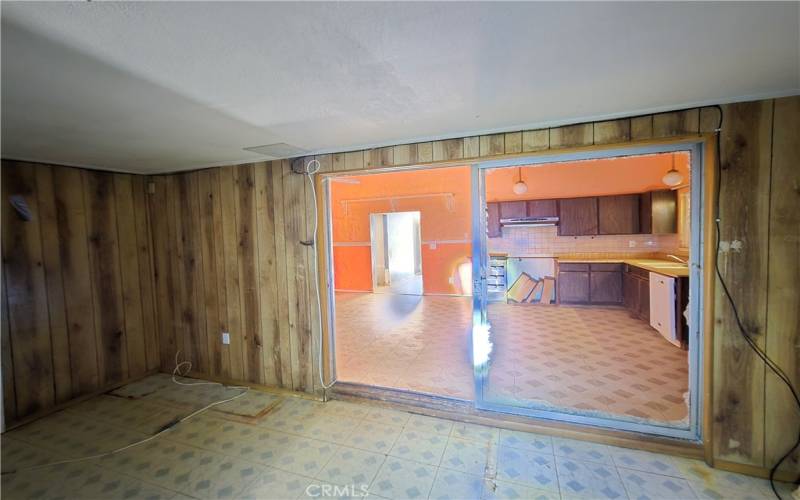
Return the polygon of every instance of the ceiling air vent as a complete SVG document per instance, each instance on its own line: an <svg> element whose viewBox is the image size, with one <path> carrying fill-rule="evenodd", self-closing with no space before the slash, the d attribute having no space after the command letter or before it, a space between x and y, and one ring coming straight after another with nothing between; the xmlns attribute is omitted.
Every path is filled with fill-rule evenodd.
<svg viewBox="0 0 800 500"><path fill-rule="evenodd" d="M273 144L243 148L245 150L257 153L275 159L291 158L303 155L309 151L304 149L284 143L277 143Z"/></svg>

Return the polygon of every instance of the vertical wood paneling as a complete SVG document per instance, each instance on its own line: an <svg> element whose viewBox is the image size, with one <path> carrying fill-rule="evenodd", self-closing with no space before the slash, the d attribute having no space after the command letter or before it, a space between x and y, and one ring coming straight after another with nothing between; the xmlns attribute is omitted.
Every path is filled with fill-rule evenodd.
<svg viewBox="0 0 800 500"><path fill-rule="evenodd" d="M257 250L255 245L256 213L254 168L252 164L236 166L236 188L237 192L236 215L238 227L238 253L240 293L242 312L242 335L244 370L245 380L256 383L264 383L265 379L260 321L257 266Z"/></svg>
<svg viewBox="0 0 800 500"><path fill-rule="evenodd" d="M131 175L117 174L113 178L118 230L119 256L123 301L127 358L128 362L129 376L135 377L143 375L147 370L147 360L144 331L144 322L142 309L140 276L137 241L136 236L136 215L134 205Z"/></svg>
<svg viewBox="0 0 800 500"><path fill-rule="evenodd" d="M5 203L3 209L2 231L3 259L7 298L17 404L18 415L27 415L53 405L55 401L51 344L48 317L47 291L42 258L35 173L29 165L15 163L3 166L2 177L3 200L8 200L11 195L23 196L31 213L31 220L25 221Z"/></svg>
<svg viewBox="0 0 800 500"><path fill-rule="evenodd" d="M583 124L573 125L550 129L550 135L549 140L551 149L591 145L593 138L593 127L591 123Z"/></svg>
<svg viewBox="0 0 800 500"><path fill-rule="evenodd" d="M433 149L432 153L433 157L433 161L442 161L462 159L464 156L463 139L447 139L449 140L434 141L432 145Z"/></svg>
<svg viewBox="0 0 800 500"><path fill-rule="evenodd" d="M541 130L530 130L522 132L522 148L523 152L531 152L549 149L549 129L543 129Z"/></svg>
<svg viewBox="0 0 800 500"><path fill-rule="evenodd" d="M228 364L228 353L221 343L221 335L224 330L224 308L219 301L224 292L224 265L222 261L221 242L217 236L215 224L219 217L219 194L218 169L209 169L198 172L198 199L200 214L200 236L203 273L205 320L205 328L208 345L208 367L211 374L217 376L230 376L227 372Z"/></svg>
<svg viewBox="0 0 800 500"><path fill-rule="evenodd" d="M645 140L653 138L653 116L650 115L635 117L631 118L631 140Z"/></svg>
<svg viewBox="0 0 800 500"><path fill-rule="evenodd" d="M480 136L479 141L479 148L480 156L492 156L504 154L505 150L504 134L496 134L492 135L488 135Z"/></svg>
<svg viewBox="0 0 800 500"><path fill-rule="evenodd" d="M2 354L2 380L3 402L4 415L6 422L13 421L17 418L15 386L14 373L14 364L12 352L8 314L8 305L6 295L5 279L1 279L0 284L0 347Z"/></svg>
<svg viewBox="0 0 800 500"><path fill-rule="evenodd" d="M174 358L177 348L173 318L176 302L174 291L175 287L173 272L172 254L174 251L170 236L170 224L172 208L169 202L172 197L171 188L172 176L159 176L151 179L155 185L155 192L149 196L149 207L151 230L154 252L153 260L156 297L156 310L159 335L159 350L162 371L174 366Z"/></svg>
<svg viewBox="0 0 800 500"><path fill-rule="evenodd" d="M653 115L653 137L666 137L698 133L699 129L699 109L691 109L689 110L678 111Z"/></svg>
<svg viewBox="0 0 800 500"><path fill-rule="evenodd" d="M288 170L288 161L271 161L270 172L272 178L273 210L273 220L275 231L275 253L277 301L276 312L278 317L281 363L281 377L283 381L283 387L290 388L295 386L294 373L292 362L292 344L289 323L288 272L286 253L286 237L284 229L284 199L283 180L284 172Z"/></svg>
<svg viewBox="0 0 800 500"><path fill-rule="evenodd" d="M261 336L263 346L265 383L278 386L283 386L281 343L277 312L277 292L275 240L273 181L270 163L257 165L254 172L256 199L256 234L258 259L257 271L258 275L258 297Z"/></svg>
<svg viewBox="0 0 800 500"><path fill-rule="evenodd" d="M69 337L67 330L64 291L61 272L62 266L60 261L58 224L54 190L52 168L48 166L35 168L42 248L42 254L46 280L50 335L52 349L55 397L57 404L72 399L71 369L70 362Z"/></svg>
<svg viewBox="0 0 800 500"><path fill-rule="evenodd" d="M311 346L310 341L308 287L306 272L307 268L305 247L299 243L308 239L305 216L305 197L304 176L292 173L289 163L285 163L282 167L284 200L283 198L285 244L287 277L287 287L289 331L292 346L291 355L293 386L295 390L304 391L313 389L310 367Z"/></svg>
<svg viewBox="0 0 800 500"><path fill-rule="evenodd" d="M772 101L725 105L725 123L721 139L722 168L719 217L723 223L722 237L723 249L718 258L720 267L749 335L763 348L765 344L767 300L767 244L769 233L769 207ZM765 368L741 338L731 309L718 285L716 292L715 309L716 323L714 369L714 422L713 439L716 458L764 467L764 392Z"/></svg>
<svg viewBox="0 0 800 500"><path fill-rule="evenodd" d="M225 291L226 295L228 330L230 334L229 356L230 368L230 376L236 380L244 380L242 334L241 300L239 290L240 285L238 260L239 256L236 213L235 168L220 168L220 194L222 222L222 236L221 240L224 250L225 280Z"/></svg>
<svg viewBox="0 0 800 500"><path fill-rule="evenodd" d="M522 132L513 132L504 134L504 138L505 154L514 154L522 152Z"/></svg>
<svg viewBox="0 0 800 500"><path fill-rule="evenodd" d="M146 370L152 370L158 368L160 363L158 345L158 336L156 319L155 300L151 243L152 237L150 230L148 203L146 191L147 187L146 178L141 176L131 176L133 199L133 205L138 267L143 330L146 364Z"/></svg>
<svg viewBox="0 0 800 500"><path fill-rule="evenodd" d="M73 395L87 394L100 386L97 338L94 321L94 305L90 275L89 243L83 187L82 170L68 168L53 168L54 186L59 187L54 191L58 220L58 232L62 279L65 286L64 296L69 340Z"/></svg>
<svg viewBox="0 0 800 500"><path fill-rule="evenodd" d="M123 302L116 214L114 203L114 187L112 174L94 171L85 171L83 175L85 188L84 192L89 243L90 271L94 309L95 330L99 352L98 362L101 385L128 378L127 343Z"/></svg>
<svg viewBox="0 0 800 500"><path fill-rule="evenodd" d="M775 100L774 108L769 233L768 305L766 354L779 365L792 381L795 388L800 388L800 295L798 285L800 281L800 184L800 141L797 136L800 129L800 96ZM787 439L786 430L800 428L800 415L788 389L775 375L767 371L765 395L766 407L766 424L765 463L770 466L783 456L792 445L792 439ZM795 474L800 470L800 451L796 451L784 464L781 470Z"/></svg>
<svg viewBox="0 0 800 500"><path fill-rule="evenodd" d="M464 158L476 158L480 156L480 138L481 137L477 136L470 137L464 138Z"/></svg>
<svg viewBox="0 0 800 500"><path fill-rule="evenodd" d="M619 120L615 120L598 122L594 123L594 144L607 144L625 142L629 141L631 137L631 123L630 119L623 119Z"/></svg>

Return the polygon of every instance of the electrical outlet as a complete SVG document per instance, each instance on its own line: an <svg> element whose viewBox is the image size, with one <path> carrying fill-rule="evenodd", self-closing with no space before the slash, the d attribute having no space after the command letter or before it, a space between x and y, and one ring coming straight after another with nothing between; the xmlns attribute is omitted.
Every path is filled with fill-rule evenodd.
<svg viewBox="0 0 800 500"><path fill-rule="evenodd" d="M636 247L636 241L634 240L629 240L628 244L630 248Z"/></svg>
<svg viewBox="0 0 800 500"><path fill-rule="evenodd" d="M452 276L448 278L448 280L449 284L453 285L454 283L454 276L453 278Z"/></svg>
<svg viewBox="0 0 800 500"><path fill-rule="evenodd" d="M222 343L225 345L229 345L230 343L230 336L229 332L222 332Z"/></svg>

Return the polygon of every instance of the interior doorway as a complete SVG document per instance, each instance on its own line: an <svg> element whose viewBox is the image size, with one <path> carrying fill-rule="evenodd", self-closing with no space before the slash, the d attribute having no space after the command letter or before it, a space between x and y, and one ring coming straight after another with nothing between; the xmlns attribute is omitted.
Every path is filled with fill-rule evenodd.
<svg viewBox="0 0 800 500"><path fill-rule="evenodd" d="M373 292L409 295L423 295L420 224L420 211L408 211L407 212L375 213L370 215L370 240L372 264Z"/></svg>

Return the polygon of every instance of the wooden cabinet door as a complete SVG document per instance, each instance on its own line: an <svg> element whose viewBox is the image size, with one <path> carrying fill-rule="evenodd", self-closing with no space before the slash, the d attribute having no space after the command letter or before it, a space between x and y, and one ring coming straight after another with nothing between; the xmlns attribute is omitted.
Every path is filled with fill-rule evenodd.
<svg viewBox="0 0 800 500"><path fill-rule="evenodd" d="M500 221L500 207L498 203L487 203L487 232L489 238L494 238L502 236Z"/></svg>
<svg viewBox="0 0 800 500"><path fill-rule="evenodd" d="M639 309L638 313L640 318L649 323L650 315L650 295L649 280L647 279L637 278L639 285L638 301Z"/></svg>
<svg viewBox="0 0 800 500"><path fill-rule="evenodd" d="M517 218L521 218L526 216L527 212L527 207L525 201L513 201L509 202L500 202L500 219Z"/></svg>
<svg viewBox="0 0 800 500"><path fill-rule="evenodd" d="M632 315L638 317L639 313L639 281L635 275L629 272L625 272L623 275L623 305Z"/></svg>
<svg viewBox="0 0 800 500"><path fill-rule="evenodd" d="M558 201L560 219L558 233L563 236L594 235L598 234L598 222L597 199L595 196L588 198L582 198L562 199Z"/></svg>
<svg viewBox="0 0 800 500"><path fill-rule="evenodd" d="M640 227L639 232L643 234L648 234L652 233L652 197L650 192L639 194L640 210L639 215Z"/></svg>
<svg viewBox="0 0 800 500"><path fill-rule="evenodd" d="M589 272L559 272L556 285L558 289L559 299L559 303L585 304L589 303L590 296L589 277Z"/></svg>
<svg viewBox="0 0 800 500"><path fill-rule="evenodd" d="M599 234L615 235L634 234L639 233L639 194L627 195L603 196L598 198L599 230Z"/></svg>
<svg viewBox="0 0 800 500"><path fill-rule="evenodd" d="M651 210L652 212L652 234L662 234L677 233L677 192L672 190L660 190L651 192L652 200Z"/></svg>
<svg viewBox="0 0 800 500"><path fill-rule="evenodd" d="M554 217L558 215L557 204L556 200L531 200L527 202L527 216L532 217Z"/></svg>
<svg viewBox="0 0 800 500"><path fill-rule="evenodd" d="M614 271L592 271L590 277L590 300L592 304L618 304L622 303L623 284L622 281L622 273Z"/></svg>

